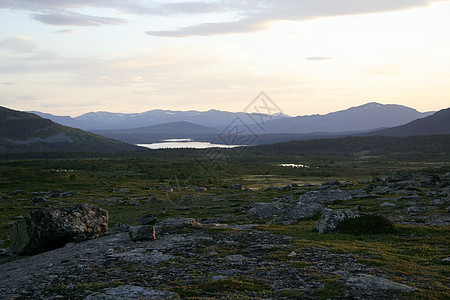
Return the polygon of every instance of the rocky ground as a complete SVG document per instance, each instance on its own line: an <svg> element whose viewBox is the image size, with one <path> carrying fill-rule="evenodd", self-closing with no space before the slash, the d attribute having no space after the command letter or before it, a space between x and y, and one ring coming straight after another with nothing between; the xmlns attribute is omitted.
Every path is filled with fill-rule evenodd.
<svg viewBox="0 0 450 300"><path fill-rule="evenodd" d="M329 249L321 247L295 249L291 238L269 233L251 226L197 225L190 232L166 234L155 240L133 242L127 233L119 233L80 243L71 243L62 248L32 256L0 265L0 289L3 299L171 299L193 297L220 299L238 298L255 299L268 299L317 298L327 281L323 278L339 278L335 296L341 298L393 298L392 292L411 292L414 288L384 278L385 274L376 268L359 263L352 255L332 253Z"/></svg>
<svg viewBox="0 0 450 300"><path fill-rule="evenodd" d="M375 264L367 263L370 255L356 251L338 251L326 243L315 243L300 235L276 233L275 229L303 222L315 223L320 214L343 208L361 209L355 205L364 204L363 209L372 213L389 212L389 216L396 224L425 225L448 228L449 222L448 210L450 173L436 177L428 174L403 175L395 174L383 180L375 179L371 182L357 184L335 181L325 182L319 186L299 186L269 187L260 193L279 193L270 201L258 201L251 190L243 191L252 201L245 205L232 206L229 214L217 214L215 218L206 218L167 230L170 224L183 219L173 219L152 233L153 226L139 227L118 224L103 237L76 243L70 243L61 248L30 256L20 257L5 249L1 251L0 278L0 298L5 299L256 299L378 299L419 298L418 289L425 288L414 276L405 272L390 271ZM224 195L217 199L213 192L207 202L225 207L227 202ZM448 246L438 244L442 260L436 263L448 264ZM449 281L441 282L439 298L449 290ZM343 235L341 247L345 249L346 239L353 240ZM304 233L319 235L313 227ZM189 213L188 208L182 208L182 214ZM241 191L242 187L236 185L231 188Z"/></svg>

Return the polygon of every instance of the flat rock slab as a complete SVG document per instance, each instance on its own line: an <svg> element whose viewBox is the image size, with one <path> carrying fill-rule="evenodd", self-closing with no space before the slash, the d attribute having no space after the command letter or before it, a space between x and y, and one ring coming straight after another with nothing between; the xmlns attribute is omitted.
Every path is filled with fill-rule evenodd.
<svg viewBox="0 0 450 300"><path fill-rule="evenodd" d="M366 274L359 274L356 276L350 276L345 279L345 284L348 286L357 288L368 289L383 290L388 291L407 292L411 292L416 290L415 288L399 283L390 280L382 277L377 277L372 275Z"/></svg>
<svg viewBox="0 0 450 300"><path fill-rule="evenodd" d="M117 258L125 262L135 263L139 263L149 265L155 265L160 263L164 261L167 261L175 257L170 255L166 255L156 250L151 251L153 252L147 253L131 252L133 251L114 254L109 255L110 258Z"/></svg>
<svg viewBox="0 0 450 300"><path fill-rule="evenodd" d="M315 299L316 293L322 290L324 286L317 276L334 277L338 274L346 274L340 278L348 278L341 283L355 296L370 299L396 299L393 291L404 290L394 283L383 278L387 275L375 267L362 264L349 254L338 254L325 247L314 247L295 249L292 238L245 226L240 227L241 230L211 230L200 226L188 233L166 234L157 239L133 242L125 232L79 243L71 243L62 248L28 257L0 265L0 293L2 299L83 299L87 300L134 299L179 299L180 288L205 284L214 286L222 283L229 284L241 278L261 280L264 285L264 291L251 290L246 292L249 299L280 299L279 290L301 290L305 299ZM207 290L201 288L199 299L220 299ZM354 274L373 274L353 278ZM299 269L298 264L305 265Z"/></svg>
<svg viewBox="0 0 450 300"><path fill-rule="evenodd" d="M116 288L110 289L100 294L94 294L87 296L84 300L118 299L122 300L129 299L177 299L177 293L158 290L131 285L124 285Z"/></svg>

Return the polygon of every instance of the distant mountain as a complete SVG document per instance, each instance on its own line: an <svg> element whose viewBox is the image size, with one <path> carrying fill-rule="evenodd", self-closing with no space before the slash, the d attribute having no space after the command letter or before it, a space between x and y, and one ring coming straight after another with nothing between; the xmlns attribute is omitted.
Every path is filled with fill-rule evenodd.
<svg viewBox="0 0 450 300"><path fill-rule="evenodd" d="M421 113L414 109L404 106L390 104L386 105L373 102L324 115L312 115L292 117L282 114L270 116L265 114L252 114L250 119L248 114L242 112L236 113L216 110L212 109L204 112L196 111L176 111L156 109L141 113L130 114L103 112L92 112L73 118L69 116L59 116L38 112L33 112L38 115L67 126L79 128L90 131L140 128L162 124L183 121L214 128L223 129L238 118L253 130L261 134L288 133L304 134L315 133L359 132L403 125L416 119L430 116L432 112ZM264 124L254 124L255 120L265 120Z"/></svg>
<svg viewBox="0 0 450 300"><path fill-rule="evenodd" d="M181 121L179 122L173 122L146 127L130 129L114 130L94 130L94 132L106 137L115 139L126 142L138 144L139 143L148 143L160 141L166 139L188 138L190 139L194 138L197 140L208 140L213 137L218 135L221 132L217 129L189 122Z"/></svg>
<svg viewBox="0 0 450 300"><path fill-rule="evenodd" d="M192 111L176 111L156 109L141 113L127 114L121 113L99 112L90 112L74 118L67 116L55 116L50 114L39 112L31 112L41 116L47 118L64 125L91 131L98 130L132 129L146 127L165 123L178 122L182 121L195 123L201 125L211 127L225 127L238 117L247 121L251 120L246 113L240 112L236 113L216 110L213 109L205 112L190 110ZM257 114L252 114L253 119L266 119L270 118L267 114ZM275 119L280 118L286 118L290 116L279 114L270 117Z"/></svg>
<svg viewBox="0 0 450 300"><path fill-rule="evenodd" d="M419 118L428 117L432 112L421 113L414 109L405 106L388 104L384 105L376 102L372 102L361 106L354 107L344 110L330 113L323 115L297 116L299 117L277 119L266 122L265 127L265 133L314 133L318 132L327 133L331 133L353 131L364 131L396 126L405 124Z"/></svg>
<svg viewBox="0 0 450 300"><path fill-rule="evenodd" d="M27 152L44 152L59 151L82 152L110 152L134 150L140 149L139 147L106 138L89 132L60 125L50 120L43 118L31 113L22 112L0 107L0 153Z"/></svg>
<svg viewBox="0 0 450 300"><path fill-rule="evenodd" d="M425 135L446 134L450 134L450 107L439 111L430 116L424 118L418 119L403 125L391 128L371 132L365 135L373 135L396 136Z"/></svg>

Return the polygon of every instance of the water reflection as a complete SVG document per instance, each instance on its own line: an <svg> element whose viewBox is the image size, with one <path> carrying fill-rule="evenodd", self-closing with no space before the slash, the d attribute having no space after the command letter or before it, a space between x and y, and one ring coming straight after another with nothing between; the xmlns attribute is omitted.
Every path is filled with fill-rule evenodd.
<svg viewBox="0 0 450 300"><path fill-rule="evenodd" d="M209 142L196 142L191 139L168 139L158 143L144 144L137 144L138 146L145 147L151 149L157 149L180 148L193 148L197 149L214 148L230 148L239 147L239 145L213 144Z"/></svg>

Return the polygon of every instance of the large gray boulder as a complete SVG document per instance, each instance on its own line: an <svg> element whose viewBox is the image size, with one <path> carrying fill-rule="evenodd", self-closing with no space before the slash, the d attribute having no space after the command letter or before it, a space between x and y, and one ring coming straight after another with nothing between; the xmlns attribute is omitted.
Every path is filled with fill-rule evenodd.
<svg viewBox="0 0 450 300"><path fill-rule="evenodd" d="M337 232L351 234L385 234L392 233L395 229L394 223L386 217L379 215L366 213L362 213L358 211L347 209L340 209L336 210L326 209L316 224L316 229L321 233Z"/></svg>
<svg viewBox="0 0 450 300"><path fill-rule="evenodd" d="M298 202L287 210L285 215L287 219L294 220L298 220L307 218L311 218L323 212L325 208L322 204L314 202L310 202L298 201Z"/></svg>
<svg viewBox="0 0 450 300"><path fill-rule="evenodd" d="M316 228L321 234L336 231L337 227L345 220L351 218L356 218L360 216L360 212L347 209L341 209L337 210L325 209L323 213L320 218L316 224Z"/></svg>
<svg viewBox="0 0 450 300"><path fill-rule="evenodd" d="M277 222L281 222L285 224L291 224L298 221L302 219L311 218L321 214L325 207L321 203L306 201L297 201L293 203L289 202L288 203L289 199L284 199L279 201L270 203L254 203L253 206L249 211L249 213L256 216L260 219L268 219L273 218L273 221Z"/></svg>
<svg viewBox="0 0 450 300"><path fill-rule="evenodd" d="M47 251L61 247L70 242L77 242L97 237L103 234L107 229L109 216L107 211L92 204L82 204L71 207L61 208L44 208L36 210L28 214L22 219L12 224L10 228L10 233L11 249L14 253L22 255L35 254Z"/></svg>

